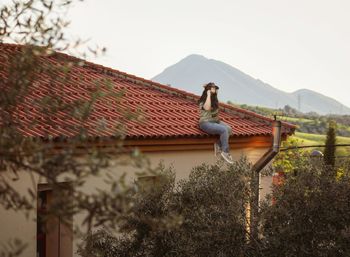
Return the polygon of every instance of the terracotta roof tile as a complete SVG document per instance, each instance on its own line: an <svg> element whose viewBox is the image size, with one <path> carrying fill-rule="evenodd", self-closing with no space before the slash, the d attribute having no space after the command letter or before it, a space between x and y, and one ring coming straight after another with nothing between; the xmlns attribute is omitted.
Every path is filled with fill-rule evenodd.
<svg viewBox="0 0 350 257"><path fill-rule="evenodd" d="M73 67L70 73L71 78L67 84L57 81L53 82L47 74L41 73L33 85L35 86L17 109L15 115L22 133L27 136L38 137L71 137L77 134L76 127L81 126L81 122L63 111L59 111L52 116L48 117L38 109L37 101L42 99L47 95L58 95L68 103L79 100L87 101L91 99L91 95L96 89L95 82L109 79L111 83L113 92L117 93L123 91L124 95L119 102L114 97L106 97L94 103L92 112L88 119L83 125L89 136L98 137L114 136L116 125L120 122L127 126L126 134L127 138L144 138L195 137L209 137L197 127L199 113L197 102L199 96L122 72L86 61L82 67ZM234 136L244 136L271 135L271 119L245 110L221 103L220 118L231 126ZM9 57L19 53L23 47L18 45L6 44L0 44L0 62L2 66L0 70L0 77L4 82L8 77ZM142 110L144 120L140 122L121 120L121 111L127 109L134 112L138 109ZM55 55L41 58L42 63L60 67L60 62L57 57L75 60L80 60L65 54L58 53ZM294 133L295 126L287 123L283 123L283 133L290 134ZM58 69L54 76L60 77L65 76ZM49 119L51 127L47 124Z"/></svg>

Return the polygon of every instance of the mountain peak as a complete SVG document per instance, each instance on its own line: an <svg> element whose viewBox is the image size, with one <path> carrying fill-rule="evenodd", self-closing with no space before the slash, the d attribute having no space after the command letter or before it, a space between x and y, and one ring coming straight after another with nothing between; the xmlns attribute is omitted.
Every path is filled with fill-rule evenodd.
<svg viewBox="0 0 350 257"><path fill-rule="evenodd" d="M208 62L209 60L209 59L202 55L198 54L191 54L187 56L179 61L178 63L194 64L198 64L202 63L203 64Z"/></svg>
<svg viewBox="0 0 350 257"><path fill-rule="evenodd" d="M199 54L191 54L187 56L182 60L190 59L195 60L207 60L209 59L204 56Z"/></svg>
<svg viewBox="0 0 350 257"><path fill-rule="evenodd" d="M299 89L293 92L292 93L292 94L305 93L318 93L309 89L303 88L301 89Z"/></svg>
<svg viewBox="0 0 350 257"><path fill-rule="evenodd" d="M210 81L217 83L220 87L219 100L225 102L229 101L240 104L246 104L256 106L263 106L273 108L283 108L288 105L303 112L316 112L320 114L326 114L330 113L337 114L350 114L350 109L333 99L308 89L301 89L291 93L284 92L258 79L254 78L230 65L218 60L211 59L199 54L190 54L175 64L168 67L161 73L151 80L161 83L170 85L189 92L200 95L202 90L202 85Z"/></svg>

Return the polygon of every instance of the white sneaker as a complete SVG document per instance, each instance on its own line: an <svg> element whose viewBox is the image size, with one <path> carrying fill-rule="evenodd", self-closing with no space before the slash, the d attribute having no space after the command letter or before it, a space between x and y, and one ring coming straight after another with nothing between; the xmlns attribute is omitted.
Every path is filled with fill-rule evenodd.
<svg viewBox="0 0 350 257"><path fill-rule="evenodd" d="M218 143L214 143L214 155L216 156L221 153L221 148Z"/></svg>
<svg viewBox="0 0 350 257"><path fill-rule="evenodd" d="M229 154L231 153L221 152L221 156L225 159L224 160L231 164L233 164L233 160L231 155Z"/></svg>

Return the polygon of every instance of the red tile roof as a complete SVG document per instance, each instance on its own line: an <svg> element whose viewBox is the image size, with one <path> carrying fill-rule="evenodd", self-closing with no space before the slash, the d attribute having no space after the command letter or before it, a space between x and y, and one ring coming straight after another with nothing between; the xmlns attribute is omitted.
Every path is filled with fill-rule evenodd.
<svg viewBox="0 0 350 257"><path fill-rule="evenodd" d="M73 66L69 74L71 79L64 83L60 82L57 78L64 78L64 73L59 69L62 65L61 59L79 61L78 59L60 52L52 55L40 58L40 62L45 66L53 65L55 77L54 81L44 72L38 74L32 88L21 104L17 108L13 115L20 131L27 136L47 138L48 137L71 137L77 134L77 127L82 126L87 129L89 137L106 137L113 136L115 132L115 126L119 123L126 125L126 138L172 138L185 137L196 138L210 136L198 129L198 108L197 101L199 96L106 67L86 61L82 66ZM75 101L91 99L91 95L96 89L95 81L108 79L111 81L112 91L117 93L123 91L124 95L119 102L111 97L104 97L94 103L92 113L84 124L63 110L49 116L38 108L36 101L45 99L46 95L56 96L68 103ZM271 135L271 119L252 112L221 103L220 118L232 127L234 136L246 136ZM8 44L0 44L0 81L8 81L10 58L22 51L23 46ZM123 119L121 113L126 110L134 112L140 107L145 119L141 122ZM290 134L294 132L295 126L283 122L283 134Z"/></svg>

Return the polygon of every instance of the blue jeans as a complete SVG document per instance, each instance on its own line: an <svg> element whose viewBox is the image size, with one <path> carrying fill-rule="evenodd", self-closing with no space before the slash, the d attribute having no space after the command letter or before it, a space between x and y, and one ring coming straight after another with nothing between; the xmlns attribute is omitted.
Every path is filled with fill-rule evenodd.
<svg viewBox="0 0 350 257"><path fill-rule="evenodd" d="M209 134L214 135L220 135L220 139L218 143L222 150L223 151L228 153L229 151L229 142L228 144L229 137L232 133L232 131L231 127L227 124L221 121L218 123L206 121L202 122L200 122L199 125L200 129Z"/></svg>

